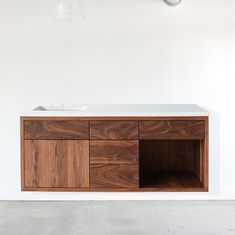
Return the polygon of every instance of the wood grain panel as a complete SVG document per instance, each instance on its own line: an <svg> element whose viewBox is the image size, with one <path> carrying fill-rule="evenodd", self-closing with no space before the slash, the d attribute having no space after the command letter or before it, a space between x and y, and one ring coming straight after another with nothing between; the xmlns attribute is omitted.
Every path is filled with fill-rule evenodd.
<svg viewBox="0 0 235 235"><path fill-rule="evenodd" d="M139 169L138 165L104 165L92 164L90 170L90 187L93 188L138 188L139 186Z"/></svg>
<svg viewBox="0 0 235 235"><path fill-rule="evenodd" d="M25 140L25 187L46 187L50 188L59 187L89 187L89 141L69 140Z"/></svg>
<svg viewBox="0 0 235 235"><path fill-rule="evenodd" d="M204 190L207 191L209 190L209 117L206 117L205 120L205 137L204 141L201 142L202 145L200 146L202 147L201 152L202 163L201 167L202 173L202 177L204 185Z"/></svg>
<svg viewBox="0 0 235 235"><path fill-rule="evenodd" d="M140 163L142 171L162 171L160 172L167 171L195 171L195 165L200 163L200 140L140 140Z"/></svg>
<svg viewBox="0 0 235 235"><path fill-rule="evenodd" d="M138 163L139 147L138 141L132 140L107 140L109 141L103 140L92 140L94 141L90 141L90 163L93 164L134 164Z"/></svg>
<svg viewBox="0 0 235 235"><path fill-rule="evenodd" d="M140 187L149 188L159 188L165 191L165 189L170 189L168 188L174 189L177 191L181 191L184 189L191 188L202 188L203 186L202 182L191 172L182 172L184 171L178 172L169 172L165 171L167 172L145 172L144 174L145 176L145 180L141 182Z"/></svg>
<svg viewBox="0 0 235 235"><path fill-rule="evenodd" d="M90 135L91 139L120 139L138 139L138 122L136 121L91 121L90 124Z"/></svg>
<svg viewBox="0 0 235 235"><path fill-rule="evenodd" d="M201 139L205 138L205 125L204 121L187 121L183 120L169 121L164 120L160 121L140 121L139 124L139 129L140 139Z"/></svg>
<svg viewBox="0 0 235 235"><path fill-rule="evenodd" d="M201 182L203 182L203 171L202 167L204 159L203 158L203 150L204 140L198 140L200 141L199 146L195 141L194 154L194 169L193 171L194 173Z"/></svg>
<svg viewBox="0 0 235 235"><path fill-rule="evenodd" d="M89 139L89 122L87 121L24 121L24 127L25 139L57 139Z"/></svg>

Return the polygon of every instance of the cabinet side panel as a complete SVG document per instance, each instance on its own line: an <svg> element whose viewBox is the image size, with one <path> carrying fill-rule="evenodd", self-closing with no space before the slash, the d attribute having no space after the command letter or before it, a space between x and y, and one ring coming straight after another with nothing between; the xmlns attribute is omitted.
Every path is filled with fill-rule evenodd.
<svg viewBox="0 0 235 235"><path fill-rule="evenodd" d="M204 189L205 191L209 191L209 117L205 117L205 133L204 148L203 153L204 151L203 158L204 156L203 167L203 173Z"/></svg>
<svg viewBox="0 0 235 235"><path fill-rule="evenodd" d="M24 133L24 120L21 116L20 119L20 149L21 147L20 151L21 157L20 155L21 162L21 170L20 168L21 172L21 190L23 190L25 186L25 153L24 155L25 150Z"/></svg>

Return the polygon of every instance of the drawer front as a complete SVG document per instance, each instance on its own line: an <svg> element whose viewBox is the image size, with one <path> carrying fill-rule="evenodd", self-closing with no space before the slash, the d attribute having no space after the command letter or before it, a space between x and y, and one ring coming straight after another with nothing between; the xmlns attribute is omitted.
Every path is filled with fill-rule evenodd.
<svg viewBox="0 0 235 235"><path fill-rule="evenodd" d="M90 187L93 188L138 188L139 186L139 169L138 165L106 165L92 164L90 170Z"/></svg>
<svg viewBox="0 0 235 235"><path fill-rule="evenodd" d="M204 121L195 121L179 120L173 121L161 120L159 121L140 121L139 124L140 139L203 139L205 136L205 126Z"/></svg>
<svg viewBox="0 0 235 235"><path fill-rule="evenodd" d="M24 138L27 139L80 139L89 139L89 122L87 121L24 121Z"/></svg>
<svg viewBox="0 0 235 235"><path fill-rule="evenodd" d="M91 121L90 124L90 133L91 139L138 139L138 121Z"/></svg>
<svg viewBox="0 0 235 235"><path fill-rule="evenodd" d="M139 144L138 141L132 140L121 140L123 141L115 140L106 140L108 141L100 140L91 140L90 143L90 163L93 164L133 164L138 163L139 148Z"/></svg>

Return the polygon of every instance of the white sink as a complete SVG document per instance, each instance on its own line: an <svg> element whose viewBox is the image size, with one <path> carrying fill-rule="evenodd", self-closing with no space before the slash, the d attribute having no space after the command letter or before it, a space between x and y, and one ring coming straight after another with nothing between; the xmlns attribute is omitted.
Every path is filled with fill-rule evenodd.
<svg viewBox="0 0 235 235"><path fill-rule="evenodd" d="M87 107L86 105L50 105L46 106L39 106L33 110L40 111L86 111Z"/></svg>

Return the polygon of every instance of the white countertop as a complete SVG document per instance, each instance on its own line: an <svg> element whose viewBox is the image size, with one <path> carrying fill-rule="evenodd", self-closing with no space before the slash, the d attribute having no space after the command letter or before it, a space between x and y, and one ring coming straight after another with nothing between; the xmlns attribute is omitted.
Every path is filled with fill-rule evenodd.
<svg viewBox="0 0 235 235"><path fill-rule="evenodd" d="M66 117L73 116L208 116L209 112L202 108L196 105L192 104L85 104L87 105L65 106L43 106L46 107L69 107L72 109L68 111L52 110L54 111L42 110L36 110L28 111L21 113L21 116L68 116ZM75 111L70 107L82 107L83 110L79 110Z"/></svg>

